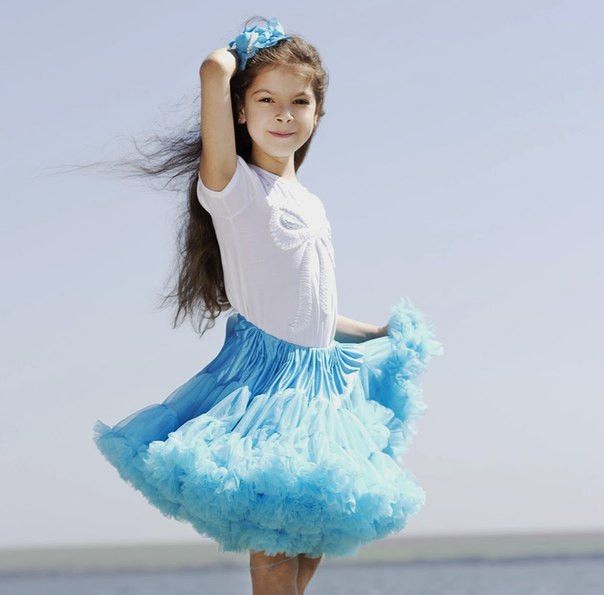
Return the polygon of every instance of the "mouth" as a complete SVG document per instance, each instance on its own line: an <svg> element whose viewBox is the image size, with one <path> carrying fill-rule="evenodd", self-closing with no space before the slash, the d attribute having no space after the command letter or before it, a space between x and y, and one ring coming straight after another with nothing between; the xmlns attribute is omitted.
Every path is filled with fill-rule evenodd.
<svg viewBox="0 0 604 595"><path fill-rule="evenodd" d="M273 131L269 131L270 134L277 137L282 138L287 138L293 136L294 134L293 132L289 133L281 133Z"/></svg>

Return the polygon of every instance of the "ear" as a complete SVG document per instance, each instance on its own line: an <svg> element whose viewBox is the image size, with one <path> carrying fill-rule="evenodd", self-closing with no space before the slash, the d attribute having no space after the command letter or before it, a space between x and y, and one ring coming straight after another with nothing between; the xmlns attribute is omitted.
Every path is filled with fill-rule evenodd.
<svg viewBox="0 0 604 595"><path fill-rule="evenodd" d="M239 124L244 124L246 121L244 110L242 109L239 114L238 121Z"/></svg>

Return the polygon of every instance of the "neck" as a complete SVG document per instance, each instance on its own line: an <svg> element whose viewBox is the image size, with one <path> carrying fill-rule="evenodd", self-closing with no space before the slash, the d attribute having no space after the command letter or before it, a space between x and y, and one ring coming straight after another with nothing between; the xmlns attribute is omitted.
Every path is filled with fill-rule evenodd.
<svg viewBox="0 0 604 595"><path fill-rule="evenodd" d="M293 155L288 158L282 159L278 159L264 153L252 151L251 156L251 163L278 176L286 179L297 180Z"/></svg>

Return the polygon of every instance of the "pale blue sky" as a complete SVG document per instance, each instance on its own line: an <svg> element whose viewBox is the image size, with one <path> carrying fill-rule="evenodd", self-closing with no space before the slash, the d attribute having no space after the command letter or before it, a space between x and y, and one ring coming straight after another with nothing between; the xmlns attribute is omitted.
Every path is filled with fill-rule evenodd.
<svg viewBox="0 0 604 595"><path fill-rule="evenodd" d="M325 116L298 177L323 200L332 224L337 263L340 314L382 325L399 296L407 296L429 315L446 350L423 378L428 409L406 461L427 491L426 507L407 526L408 535L467 532L604 529L604 460L601 441L604 395L601 382L603 318L603 73L602 6L597 2L408 2L340 3L70 2L10 4L4 7L0 46L3 58L1 167L4 184L0 241L4 288L0 296L2 343L2 427L0 446L3 479L0 545L199 539L192 527L164 517L119 477L93 446L92 427L97 418L112 424L145 405L158 402L212 359L224 340L224 318L199 341L189 322L173 331L170 311L156 308L172 265L182 196L139 182L93 172L67 172L66 165L121 157L131 135L140 139L197 115L199 63L208 52L227 43L252 14L278 17L288 31L305 35L321 52L330 77Z"/></svg>

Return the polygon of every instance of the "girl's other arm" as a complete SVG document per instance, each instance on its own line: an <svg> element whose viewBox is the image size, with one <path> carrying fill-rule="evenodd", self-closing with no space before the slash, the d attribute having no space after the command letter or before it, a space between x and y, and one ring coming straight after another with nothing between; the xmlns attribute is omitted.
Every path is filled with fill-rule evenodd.
<svg viewBox="0 0 604 595"><path fill-rule="evenodd" d="M236 57L225 47L212 51L204 60L199 70L201 85L201 126L202 148L200 159L199 174L204 185L211 190L220 191L224 189L235 173L237 162L236 146L230 89L230 80L237 67Z"/></svg>
<svg viewBox="0 0 604 595"><path fill-rule="evenodd" d="M335 340L342 342L347 342L356 343L387 335L387 325L380 327L348 318L338 314L336 327Z"/></svg>

